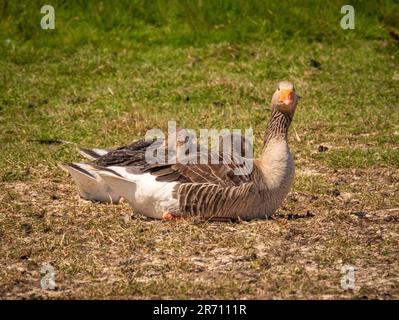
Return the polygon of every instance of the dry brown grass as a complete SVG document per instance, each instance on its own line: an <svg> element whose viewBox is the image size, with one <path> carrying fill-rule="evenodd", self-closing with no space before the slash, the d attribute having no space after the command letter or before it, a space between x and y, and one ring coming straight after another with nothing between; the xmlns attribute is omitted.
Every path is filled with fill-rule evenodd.
<svg viewBox="0 0 399 320"><path fill-rule="evenodd" d="M320 167L298 172L294 190L272 220L233 223L214 223L191 220L172 223L145 219L139 216L132 216L127 205L94 204L78 198L74 186L69 179L52 178L43 165L38 171L31 172L32 176L42 176L32 182L16 182L2 183L0 218L0 232L1 246L0 297L7 299L14 298L240 298L248 299L291 298L377 298L390 299L399 298L398 234L399 210L399 169L334 170ZM40 285L42 263L51 263L56 271L57 290L41 290ZM340 286L341 268L345 263L356 267L356 288L345 292Z"/></svg>

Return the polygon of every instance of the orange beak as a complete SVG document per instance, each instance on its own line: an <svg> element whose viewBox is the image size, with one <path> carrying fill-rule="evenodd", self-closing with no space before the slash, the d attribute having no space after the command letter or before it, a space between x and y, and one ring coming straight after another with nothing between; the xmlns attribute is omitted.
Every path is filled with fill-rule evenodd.
<svg viewBox="0 0 399 320"><path fill-rule="evenodd" d="M294 98L294 93L292 90L288 89L281 89L280 92L280 97L279 102L285 104L285 105L289 105L293 102Z"/></svg>

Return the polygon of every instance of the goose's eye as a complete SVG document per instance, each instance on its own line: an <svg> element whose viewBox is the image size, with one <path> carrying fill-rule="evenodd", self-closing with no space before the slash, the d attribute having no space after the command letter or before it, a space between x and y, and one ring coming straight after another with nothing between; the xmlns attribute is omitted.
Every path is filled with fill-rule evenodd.
<svg viewBox="0 0 399 320"><path fill-rule="evenodd" d="M280 88L278 86L277 90L280 91Z"/></svg>

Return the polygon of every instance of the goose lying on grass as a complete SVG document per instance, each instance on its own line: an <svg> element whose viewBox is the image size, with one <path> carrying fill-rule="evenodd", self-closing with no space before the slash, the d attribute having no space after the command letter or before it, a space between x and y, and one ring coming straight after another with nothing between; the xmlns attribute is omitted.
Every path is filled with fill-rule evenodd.
<svg viewBox="0 0 399 320"><path fill-rule="evenodd" d="M96 149L90 150L84 149L81 153L93 161L86 163L62 164L63 168L70 172L78 187L81 196L94 201L117 202L122 197L128 201L134 211L151 218L170 219L191 216L196 216L207 219L248 219L269 217L276 211L290 190L294 176L294 163L288 146L287 135L296 107L298 99L292 83L284 81L279 83L272 99L271 114L264 137L264 146L260 158L254 160L252 171L241 163L219 164L185 164L181 163L149 165L145 159L144 153L153 142L141 140L109 152ZM235 174L235 169L242 170L240 175Z"/></svg>

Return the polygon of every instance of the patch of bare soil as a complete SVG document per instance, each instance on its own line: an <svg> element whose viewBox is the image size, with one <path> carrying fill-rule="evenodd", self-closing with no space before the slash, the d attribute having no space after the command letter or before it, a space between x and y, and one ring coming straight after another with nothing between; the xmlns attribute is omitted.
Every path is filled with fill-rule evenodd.
<svg viewBox="0 0 399 320"><path fill-rule="evenodd" d="M0 299L18 298L39 299L64 298L218 298L281 299L367 298L390 299L399 298L399 169L337 170L317 168L313 170L298 171L297 176L299 180L315 176L324 187L298 185L272 219L233 223L203 222L194 219L176 222L153 221L133 214L127 205L96 204L80 199L70 179L48 178L25 182L3 183L0 187ZM54 266L56 289L51 290L42 289L40 283L44 276L40 271L43 264ZM343 289L340 284L345 274L342 267L347 265L355 268L353 289Z"/></svg>

